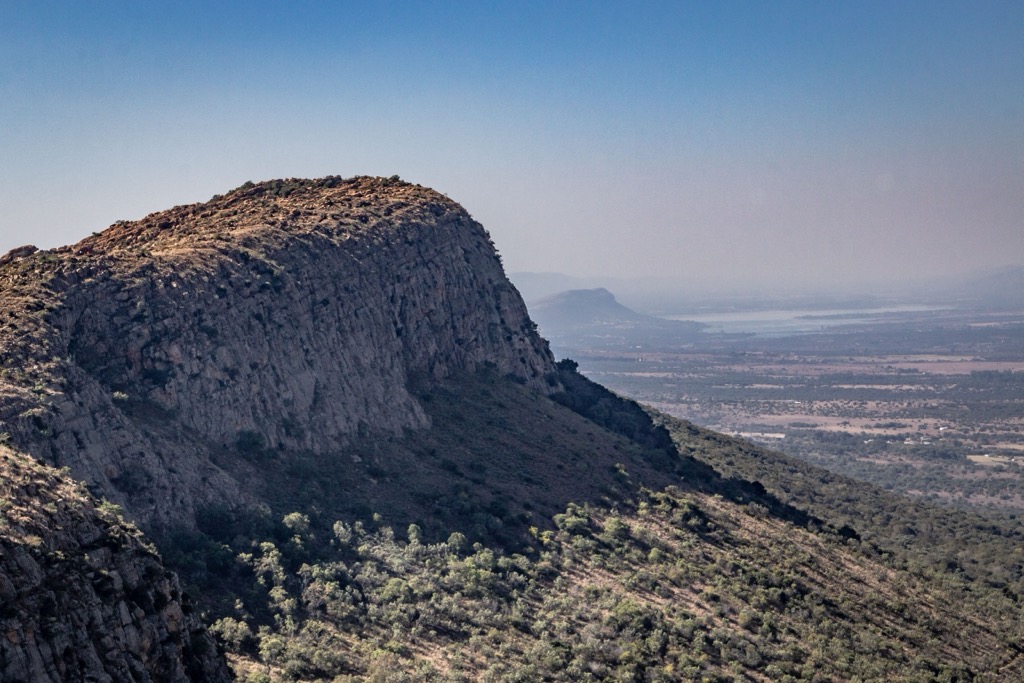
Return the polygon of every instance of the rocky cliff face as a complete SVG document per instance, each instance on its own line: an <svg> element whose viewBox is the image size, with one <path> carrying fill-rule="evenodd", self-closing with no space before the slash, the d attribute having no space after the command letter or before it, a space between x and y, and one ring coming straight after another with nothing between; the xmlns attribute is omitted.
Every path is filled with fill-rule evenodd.
<svg viewBox="0 0 1024 683"><path fill-rule="evenodd" d="M176 578L166 570L136 529L126 526L110 509L97 509L87 495L64 476L4 447L0 447L0 634L0 681L41 683L72 680L109 681L225 681L230 679L211 638L182 595Z"/></svg>
<svg viewBox="0 0 1024 683"><path fill-rule="evenodd" d="M229 468L218 466L218 454L276 449L318 453L342 452L346 439L371 432L398 433L427 427L428 420L408 384L490 365L542 391L550 391L543 377L553 369L551 353L536 333L520 296L506 279L487 233L459 205L432 191L396 180L327 178L317 181L277 181L244 187L204 204L180 207L133 222L122 222L71 247L51 251L15 250L0 267L4 316L0 321L0 431L8 431L13 444L54 465L65 466L149 529L188 523L197 509L212 502L244 501L248 495Z"/></svg>

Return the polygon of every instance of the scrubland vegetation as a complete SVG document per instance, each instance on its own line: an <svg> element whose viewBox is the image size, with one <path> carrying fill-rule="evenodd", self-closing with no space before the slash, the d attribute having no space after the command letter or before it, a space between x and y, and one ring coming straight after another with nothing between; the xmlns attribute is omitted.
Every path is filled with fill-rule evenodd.
<svg viewBox="0 0 1024 683"><path fill-rule="evenodd" d="M614 432L598 426L586 441L617 440L624 432L645 443L647 458L666 458L664 439L671 431L675 485L644 487L639 467L618 463L609 474L618 487L570 503L554 516L534 515L521 526L458 525L496 512L484 498L443 499L463 507L452 527L424 526L401 518L400 508L333 519L308 508L205 524L228 532L183 536L164 551L198 595L241 680L253 681L761 680L1011 680L1024 674L1019 615L1024 538L1016 528L909 500L664 415L642 427L635 406L591 385L566 362L559 366L571 394L559 400L576 411L597 414ZM477 401L481 417L507 429L531 414L515 400L522 388L510 380L488 376L464 379L460 392L432 391L435 439L456 437L444 416L465 400ZM455 450L445 474L499 485L503 470L473 471ZM537 477L554 463L538 462Z"/></svg>
<svg viewBox="0 0 1024 683"><path fill-rule="evenodd" d="M798 528L771 518L755 504L744 508L674 490L644 494L632 510L599 510L574 506L555 518L556 529L538 533L534 550L514 555L478 543L470 547L457 531L445 542L425 543L415 525L398 535L384 520L335 524L329 538L321 538L293 516L294 536L280 543L263 542L238 557L238 575L252 587L247 599L214 625L246 680L665 680L985 680L998 680L1020 668L1009 640L1017 636L1012 601L992 593L979 600L962 578L904 571L876 551L835 534Z"/></svg>

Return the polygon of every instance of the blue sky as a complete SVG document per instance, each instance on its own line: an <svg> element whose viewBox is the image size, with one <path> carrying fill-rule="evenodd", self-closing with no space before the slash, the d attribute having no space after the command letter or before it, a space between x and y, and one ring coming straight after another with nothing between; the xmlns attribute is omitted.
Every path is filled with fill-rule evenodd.
<svg viewBox="0 0 1024 683"><path fill-rule="evenodd" d="M74 241L119 219L133 219L176 204L202 201L251 179L395 173L456 198L491 231L508 269L591 275L680 277L702 284L843 286L861 281L937 277L1024 262L1024 3L1014 2L547 2L543 3L399 2L0 2L0 252L28 242L47 248Z"/></svg>

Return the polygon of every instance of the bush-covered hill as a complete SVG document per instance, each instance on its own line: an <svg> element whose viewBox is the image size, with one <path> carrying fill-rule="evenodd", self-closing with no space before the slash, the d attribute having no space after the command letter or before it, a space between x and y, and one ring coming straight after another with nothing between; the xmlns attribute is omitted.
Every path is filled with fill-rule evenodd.
<svg viewBox="0 0 1024 683"><path fill-rule="evenodd" d="M966 579L979 587L1001 593L1018 603L1024 595L1024 528L1017 517L987 516L966 510L954 510L892 493L873 485L853 480L743 440L700 428L684 421L657 414L654 419L672 432L681 452L713 467L724 476L758 482L770 494L785 503L807 511L834 527L856 528L860 540L895 558L900 565L918 572L948 574Z"/></svg>
<svg viewBox="0 0 1024 683"><path fill-rule="evenodd" d="M1013 641L1015 630L1011 606L979 600L961 580L936 581L913 575L836 536L802 529L768 516L756 504L744 508L713 497L670 491L643 495L635 507L612 509L572 506L556 518L558 531L541 533L536 551L510 555L481 544L469 547L457 531L445 543L422 543L417 526L396 532L384 522L336 526L330 538L313 539L301 528L283 544L265 543L244 558L264 618L245 607L214 625L229 647L236 669L252 680L442 680L618 680L1017 680L1024 672ZM309 542L329 546L331 551L315 562L297 560Z"/></svg>

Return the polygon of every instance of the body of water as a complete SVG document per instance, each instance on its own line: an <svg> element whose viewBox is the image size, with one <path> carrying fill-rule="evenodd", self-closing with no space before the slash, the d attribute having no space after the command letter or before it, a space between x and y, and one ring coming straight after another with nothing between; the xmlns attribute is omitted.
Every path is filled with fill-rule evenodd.
<svg viewBox="0 0 1024 683"><path fill-rule="evenodd" d="M905 305L876 308L839 309L781 309L706 313L666 316L668 319L694 321L707 325L703 332L711 334L724 333L744 333L762 336L783 336L821 332L843 325L888 322L900 322L933 311L948 310L944 308L919 305Z"/></svg>

